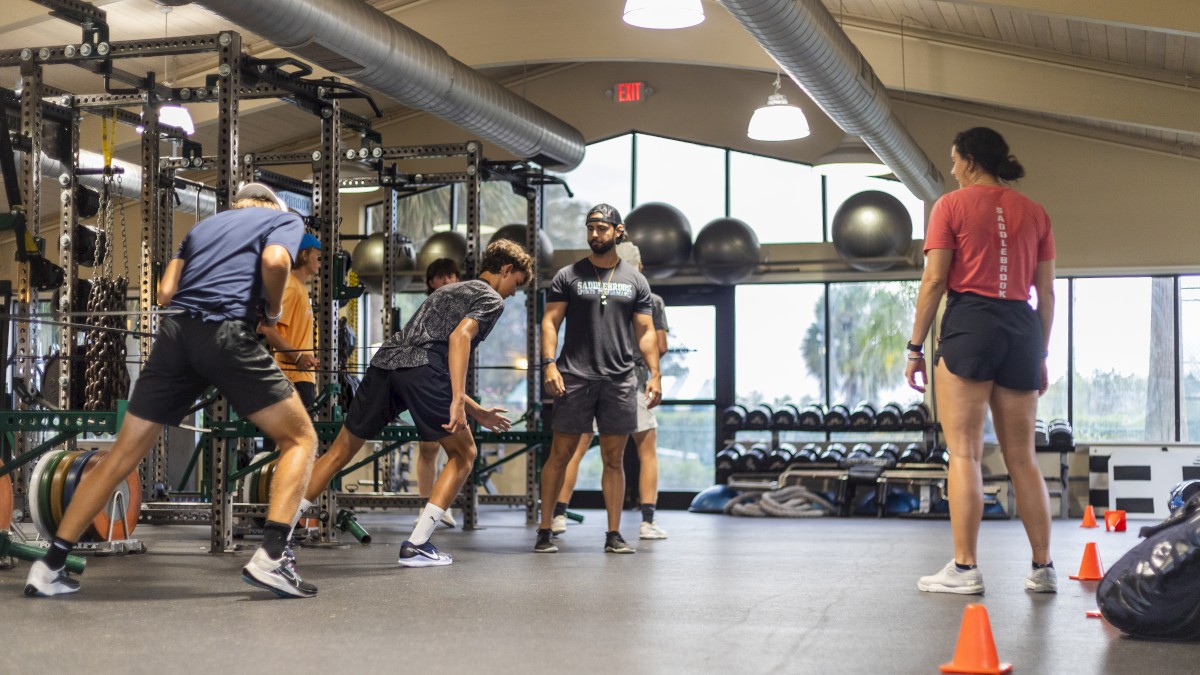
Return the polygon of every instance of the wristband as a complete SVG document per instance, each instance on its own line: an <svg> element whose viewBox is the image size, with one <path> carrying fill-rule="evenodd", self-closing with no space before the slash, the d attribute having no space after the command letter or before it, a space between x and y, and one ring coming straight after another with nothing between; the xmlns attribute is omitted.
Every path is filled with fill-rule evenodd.
<svg viewBox="0 0 1200 675"><path fill-rule="evenodd" d="M908 351L913 352L919 353L923 353L923 345L915 344L908 342L906 346Z"/></svg>
<svg viewBox="0 0 1200 675"><path fill-rule="evenodd" d="M910 355L906 358L910 361L923 361L925 357L919 353L915 356Z"/></svg>
<svg viewBox="0 0 1200 675"><path fill-rule="evenodd" d="M267 321L273 322L277 322L282 316L283 311L282 306L278 314L273 316L264 308L264 315Z"/></svg>
<svg viewBox="0 0 1200 675"><path fill-rule="evenodd" d="M555 362L557 360L553 357L547 357L543 358L541 364L543 367Z"/></svg>

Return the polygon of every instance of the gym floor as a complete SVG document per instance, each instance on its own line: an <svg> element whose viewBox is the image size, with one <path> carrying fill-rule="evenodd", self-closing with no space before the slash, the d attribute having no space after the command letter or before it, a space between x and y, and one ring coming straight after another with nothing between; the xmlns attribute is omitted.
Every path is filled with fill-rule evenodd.
<svg viewBox="0 0 1200 675"><path fill-rule="evenodd" d="M1055 520L1053 547L1061 585L1058 595L1029 595L1021 585L1029 563L1025 536L1019 521L986 521L982 527L980 558L988 593L985 597L938 595L916 591L916 577L937 571L951 556L948 521L861 518L781 520L665 512L658 517L670 540L638 543L637 555L603 554L603 512L585 511L585 524L571 524L556 554L532 554L534 531L524 525L523 511L485 509L480 531L440 530L433 541L456 557L451 567L410 570L394 565L399 543L409 530L413 514L363 513L359 519L375 538L371 546L297 550L300 573L321 588L315 600L278 600L239 581L239 569L249 554L217 556L207 554L207 528L198 526L142 526L135 532L150 548L145 556L90 558L79 595L35 600L20 595L28 563L0 573L0 605L4 612L5 651L0 673L318 672L535 673L934 673L952 657L965 604L983 601L988 611L1000 659L1014 663L1016 673L1063 674L1196 673L1194 645L1133 640L1084 612L1095 608L1094 583L1072 581L1086 542L1097 541L1102 560L1113 563L1137 541L1137 521L1123 534L1081 529L1075 521ZM622 531L635 537L639 515L626 513Z"/></svg>

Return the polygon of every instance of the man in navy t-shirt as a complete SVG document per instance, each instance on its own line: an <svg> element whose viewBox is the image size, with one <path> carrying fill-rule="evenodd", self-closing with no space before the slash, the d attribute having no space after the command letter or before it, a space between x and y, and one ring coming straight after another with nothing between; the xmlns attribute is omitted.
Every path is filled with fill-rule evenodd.
<svg viewBox="0 0 1200 675"><path fill-rule="evenodd" d="M251 182L238 191L232 208L199 222L187 235L159 283L158 302L184 311L164 317L147 361L136 381L123 424L107 458L79 484L45 559L32 565L24 594L46 596L77 592L80 583L66 575L65 557L93 518L105 505L114 488L132 472L161 435L163 425L179 424L200 394L210 385L221 391L242 419L249 419L277 444L281 454L270 489L271 499L262 546L243 569L242 580L283 597L313 597L318 589L297 576L292 557L284 555L293 516L297 512L314 460L317 437L298 395L254 333L258 320L271 326L281 315L284 286L304 232L303 224L267 186Z"/></svg>

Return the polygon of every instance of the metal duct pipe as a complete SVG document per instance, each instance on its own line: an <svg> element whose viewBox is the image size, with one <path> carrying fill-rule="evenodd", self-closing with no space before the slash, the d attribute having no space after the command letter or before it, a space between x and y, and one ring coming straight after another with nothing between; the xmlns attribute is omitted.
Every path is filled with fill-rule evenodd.
<svg viewBox="0 0 1200 675"><path fill-rule="evenodd" d="M215 192L210 190L200 190L197 198L197 190L184 187L175 188L174 210L196 214L200 219L216 213L216 199ZM142 185L141 166L113 159L112 166L124 168L124 172L121 176L122 193L125 199L140 201ZM41 158L40 167L42 175L57 180L59 176L68 173L66 165L59 161L43 154ZM101 154L81 150L79 156L79 168L102 168L105 160ZM78 177L78 183L99 191L103 189L103 177L99 175L82 175ZM51 188L58 190L57 182Z"/></svg>
<svg viewBox="0 0 1200 675"><path fill-rule="evenodd" d="M860 137L914 194L926 201L935 201L945 191L942 175L892 112L886 90L860 52L838 25L821 0L720 0L721 4L737 19L775 61L818 106L846 132Z"/></svg>
<svg viewBox="0 0 1200 675"><path fill-rule="evenodd" d="M293 54L364 85L372 87L409 106L432 113L517 156L559 170L572 170L583 160L585 149L582 134L564 121L525 100L452 57L444 49L361 0L272 0L268 2L248 2L244 0L195 0L198 5L266 39Z"/></svg>

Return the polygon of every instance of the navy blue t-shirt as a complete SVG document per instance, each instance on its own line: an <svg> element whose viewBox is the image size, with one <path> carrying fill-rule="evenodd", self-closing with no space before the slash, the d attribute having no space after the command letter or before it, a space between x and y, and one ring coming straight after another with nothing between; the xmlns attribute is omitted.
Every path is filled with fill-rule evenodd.
<svg viewBox="0 0 1200 675"><path fill-rule="evenodd" d="M276 244L286 247L294 262L304 230L303 220L295 214L262 207L250 207L224 211L199 222L184 239L174 257L185 261L178 288L170 303L171 307L185 310L207 321L236 320L255 321L264 303L261 273L261 256L267 245Z"/></svg>

